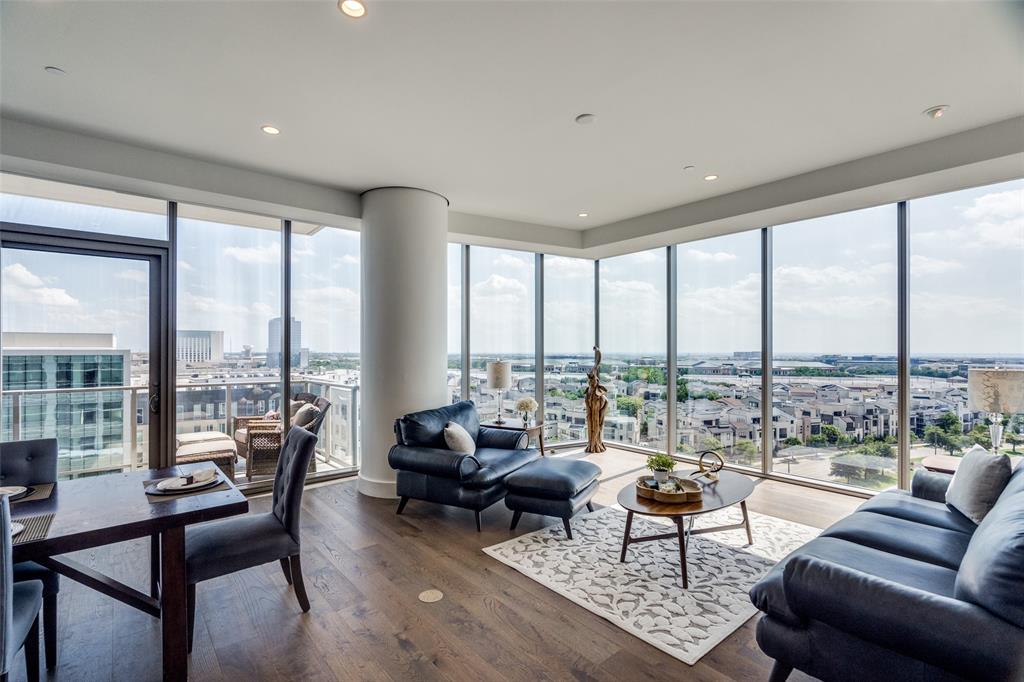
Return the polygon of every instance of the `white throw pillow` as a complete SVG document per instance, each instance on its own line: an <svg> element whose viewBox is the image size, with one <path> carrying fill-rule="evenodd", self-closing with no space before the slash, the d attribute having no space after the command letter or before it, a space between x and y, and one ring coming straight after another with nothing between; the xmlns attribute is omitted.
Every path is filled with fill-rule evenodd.
<svg viewBox="0 0 1024 682"><path fill-rule="evenodd" d="M976 444L964 455L957 468L946 493L946 503L979 525L995 504L1008 482L1012 472L1010 460L1006 455L993 454Z"/></svg>
<svg viewBox="0 0 1024 682"><path fill-rule="evenodd" d="M476 447L474 441L466 429L459 424L453 421L449 421L444 430L445 441L449 449L456 452L471 454L475 453Z"/></svg>

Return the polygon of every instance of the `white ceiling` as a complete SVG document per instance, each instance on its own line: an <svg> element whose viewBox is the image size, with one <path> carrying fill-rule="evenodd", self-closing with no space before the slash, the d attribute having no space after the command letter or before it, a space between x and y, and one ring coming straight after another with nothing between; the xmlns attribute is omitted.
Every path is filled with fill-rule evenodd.
<svg viewBox="0 0 1024 682"><path fill-rule="evenodd" d="M407 2L367 0L368 16L356 21L339 14L332 0L297 2L4 2L0 3L0 110L10 116L354 191L385 185L419 186L446 195L455 211L581 229L715 196L1010 118L1024 112L1024 3L962 2ZM920 113L932 104L951 104L948 116L935 122ZM598 115L593 126L577 126L572 118L583 111ZM264 122L283 130L277 138L259 132ZM46 64L64 68L67 76L47 75ZM716 183L701 180L709 172L722 176Z"/></svg>

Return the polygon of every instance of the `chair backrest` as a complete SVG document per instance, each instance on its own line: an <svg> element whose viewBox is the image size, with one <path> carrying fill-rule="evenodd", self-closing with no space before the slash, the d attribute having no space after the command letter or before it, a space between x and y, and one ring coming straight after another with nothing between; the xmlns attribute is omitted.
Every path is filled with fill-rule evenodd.
<svg viewBox="0 0 1024 682"><path fill-rule="evenodd" d="M313 404L319 411L317 417L309 424L303 428L317 435L327 415L331 402L325 398L311 393L301 392L293 395L293 400Z"/></svg>
<svg viewBox="0 0 1024 682"><path fill-rule="evenodd" d="M454 421L463 426L475 443L479 433L479 418L473 401L463 401L444 407L407 414L397 420L395 424L396 439L399 445L448 449L444 437L444 429L449 421Z"/></svg>
<svg viewBox="0 0 1024 682"><path fill-rule="evenodd" d="M273 490L272 509L274 514L294 540L299 541L299 526L301 501L307 469L314 452L317 439L316 435L301 427L291 427L286 435L278 461Z"/></svg>
<svg viewBox="0 0 1024 682"><path fill-rule="evenodd" d="M13 578L12 541L10 529L11 523L8 495L0 495L0 674L6 674L10 667L11 662L20 647L15 648L12 640L13 632Z"/></svg>
<svg viewBox="0 0 1024 682"><path fill-rule="evenodd" d="M7 486L17 485L26 486L34 484L53 483L57 482L58 456L58 443L56 438L15 441L0 444L0 485Z"/></svg>

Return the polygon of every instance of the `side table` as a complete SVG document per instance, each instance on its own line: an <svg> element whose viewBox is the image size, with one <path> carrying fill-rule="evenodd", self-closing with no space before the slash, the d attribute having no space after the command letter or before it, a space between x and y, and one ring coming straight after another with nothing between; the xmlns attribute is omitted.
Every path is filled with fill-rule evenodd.
<svg viewBox="0 0 1024 682"><path fill-rule="evenodd" d="M530 438L535 437L537 438L541 455L545 457L543 430L544 432L544 423L534 423L524 427L520 420L508 420L503 423L499 424L492 421L482 422L481 426L502 430L526 432Z"/></svg>

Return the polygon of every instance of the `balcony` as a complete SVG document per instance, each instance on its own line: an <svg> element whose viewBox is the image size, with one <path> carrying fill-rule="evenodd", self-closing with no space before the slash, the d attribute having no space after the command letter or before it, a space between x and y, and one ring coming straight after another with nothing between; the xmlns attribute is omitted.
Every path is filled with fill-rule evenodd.
<svg viewBox="0 0 1024 682"><path fill-rule="evenodd" d="M149 467L149 388L142 386L111 386L98 388L58 388L3 391L0 413L0 441L57 437L59 450L58 473L62 479ZM234 416L254 416L279 408L279 383L271 378L182 385L176 387L176 433L215 431L231 435ZM293 391L311 393L325 397L332 404L320 430L316 451L316 473L355 470L359 461L359 387L295 376L292 385ZM245 459L240 457L236 465L236 480L245 479ZM267 398L262 402L245 398L254 391L265 393Z"/></svg>

